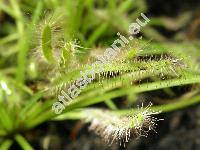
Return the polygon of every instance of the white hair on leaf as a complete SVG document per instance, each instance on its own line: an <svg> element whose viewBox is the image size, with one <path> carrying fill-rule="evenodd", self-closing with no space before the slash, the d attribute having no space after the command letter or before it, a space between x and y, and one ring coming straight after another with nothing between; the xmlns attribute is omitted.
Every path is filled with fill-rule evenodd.
<svg viewBox="0 0 200 150"><path fill-rule="evenodd" d="M97 135L101 136L105 142L111 145L114 143L119 143L121 147L122 143L125 146L126 143L130 141L130 139L134 139L138 138L142 136L147 137L148 133L148 132L152 130L156 132L155 130L158 121L163 120L152 116L152 115L156 115L160 113L162 111L155 111L151 110L152 103L149 103L148 107L143 108L143 103L140 109L138 106L138 111L136 114L125 116L119 116L112 112L107 110L93 109L87 109L85 112L85 122L89 122L91 123L89 129L90 131L94 131Z"/></svg>

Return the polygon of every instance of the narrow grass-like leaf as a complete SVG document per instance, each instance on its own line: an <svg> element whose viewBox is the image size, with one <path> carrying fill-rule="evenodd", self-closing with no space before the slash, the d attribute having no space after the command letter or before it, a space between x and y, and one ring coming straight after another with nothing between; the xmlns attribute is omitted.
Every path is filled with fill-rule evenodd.
<svg viewBox="0 0 200 150"><path fill-rule="evenodd" d="M40 15L43 7L43 2L41 1L40 0L37 4L37 6L34 12L31 23L31 26L33 26L38 22L39 18Z"/></svg>
<svg viewBox="0 0 200 150"><path fill-rule="evenodd" d="M117 107L113 101L109 99L105 101L105 104L112 110L116 110L117 108Z"/></svg>
<svg viewBox="0 0 200 150"><path fill-rule="evenodd" d="M51 118L55 117L55 113L51 110L51 105L50 105L47 111L43 111L42 113L37 116L34 116L36 117L32 119L28 118L28 120L27 120L25 125L25 129L30 129L46 121L51 119Z"/></svg>
<svg viewBox="0 0 200 150"><path fill-rule="evenodd" d="M30 100L29 100L25 106L20 112L20 116L21 118L25 118L26 114L37 102L44 94L44 92L42 91L40 92L39 92L33 95Z"/></svg>
<svg viewBox="0 0 200 150"><path fill-rule="evenodd" d="M5 140L5 142L4 140L0 146L0 150L9 150L13 142L12 140Z"/></svg>
<svg viewBox="0 0 200 150"><path fill-rule="evenodd" d="M15 139L19 145L20 145L23 150L34 150L30 144L28 142L23 136L18 134L18 135L15 136Z"/></svg>
<svg viewBox="0 0 200 150"><path fill-rule="evenodd" d="M55 115L51 109L53 101L51 100L49 100L44 103L38 103L36 104L27 112L26 117L27 118L25 123L24 124L25 128L31 128L47 120L48 120L54 116L55 116Z"/></svg>
<svg viewBox="0 0 200 150"><path fill-rule="evenodd" d="M105 32L108 27L108 23L104 22L106 23L102 23L90 36L87 42L86 46L88 47L92 46L101 35Z"/></svg>
<svg viewBox="0 0 200 150"><path fill-rule="evenodd" d="M134 0L126 0L122 2L119 6L118 10L120 13L127 12L128 12L129 9L135 7L134 2Z"/></svg>
<svg viewBox="0 0 200 150"><path fill-rule="evenodd" d="M13 9L11 8L9 8L11 7L3 3L5 2L1 1L0 1L0 9L7 13L9 15L13 17L13 18L17 18L15 13Z"/></svg>
<svg viewBox="0 0 200 150"><path fill-rule="evenodd" d="M6 44L10 42L18 39L19 38L19 34L15 33L10 35L9 35L6 37L0 39L0 45Z"/></svg>
<svg viewBox="0 0 200 150"><path fill-rule="evenodd" d="M39 102L34 105L33 106L27 113L26 115L29 121L30 120L31 120L36 117L36 118L45 111L49 108L51 107L52 101L53 100L48 100L48 101L41 103L43 102Z"/></svg>
<svg viewBox="0 0 200 150"><path fill-rule="evenodd" d="M4 129L0 129L0 138L2 135L2 137L7 135L7 133Z"/></svg>
<svg viewBox="0 0 200 150"><path fill-rule="evenodd" d="M0 114L1 118L0 116L0 121L2 125L7 131L11 131L13 128L13 124L12 119L10 115L3 105L0 105Z"/></svg>
<svg viewBox="0 0 200 150"><path fill-rule="evenodd" d="M0 146L0 150L9 150L13 142L14 141L8 140L7 140L3 141L3 142Z"/></svg>

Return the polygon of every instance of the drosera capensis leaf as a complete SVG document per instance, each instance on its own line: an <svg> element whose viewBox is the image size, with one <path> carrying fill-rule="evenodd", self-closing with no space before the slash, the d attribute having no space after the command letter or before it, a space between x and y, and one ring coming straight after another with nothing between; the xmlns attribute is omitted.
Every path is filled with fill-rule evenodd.
<svg viewBox="0 0 200 150"><path fill-rule="evenodd" d="M73 54L70 52L69 47L69 45L68 47L66 43L65 46L61 48L61 56L60 63L60 67L64 69L69 69L70 64L72 60Z"/></svg>
<svg viewBox="0 0 200 150"><path fill-rule="evenodd" d="M152 110L157 111L163 111L160 113L165 113L175 111L179 109L183 109L183 108L191 106L195 104L199 104L200 102L200 96L195 90L184 95L177 99L171 101L174 101L172 102L167 104L163 104L158 106L151 106ZM55 117L53 120L58 121L66 120L70 120L83 119L84 117L84 110L86 110L89 108L84 108L86 109L77 109L73 111L67 112ZM131 108L133 109L120 109L112 111L114 113L117 115L121 116L129 114L136 113L138 112L138 109Z"/></svg>
<svg viewBox="0 0 200 150"><path fill-rule="evenodd" d="M43 19L38 23L36 24L35 29L36 27L34 34L36 40L33 41L34 47L36 47L32 49L31 53L33 53L38 61L38 63L47 65L54 67L55 67L56 64L57 66L60 59L60 54L59 56L60 50L63 46L63 39L64 41L63 34L63 22L65 15L64 16L61 12L64 10L60 9L56 9L58 10L51 12L53 11L46 12Z"/></svg>
<svg viewBox="0 0 200 150"><path fill-rule="evenodd" d="M41 40L42 44L42 48L43 54L46 59L49 63L53 63L55 61L53 55L52 40L52 31L50 26L48 25L46 25L43 30L42 33L42 42Z"/></svg>
<svg viewBox="0 0 200 150"><path fill-rule="evenodd" d="M155 127L157 126L157 122L164 119L159 119L155 117L152 117L152 115L156 115L160 113L162 111L155 111L151 110L152 103L149 103L148 107L143 108L143 104L142 103L141 109L138 113L130 115L120 116L117 115L109 111L105 111L98 109L88 109L84 112L86 117L85 118L85 122L91 122L89 129L90 130L94 131L97 135L101 136L108 144L112 144L115 142L119 142L120 145L124 144L124 147L126 143L128 143L131 138L137 138L143 136L147 137L148 136L148 132L152 130L155 131ZM140 110L139 106L138 109Z"/></svg>
<svg viewBox="0 0 200 150"><path fill-rule="evenodd" d="M146 91L146 90L151 91L168 87L172 87L175 86L188 84L199 83L199 76L195 76L189 75L188 76L185 80L185 78L179 79L173 79L170 81L165 81L153 83L145 84L143 86L139 86L130 88L124 88L120 89L117 91L113 91L106 93L105 93L100 97L94 94L95 95L85 96L80 96L76 99L72 102L74 103L69 104L64 111L64 112L68 112L75 109L80 108L91 105L99 103L106 100L106 99L110 99L122 96L127 94L128 93L133 92L140 93ZM57 116L50 110L42 114L36 119L38 120L32 121L35 123L31 123L27 124L27 127L32 127L37 125L38 124L39 124L45 120L47 120L53 117L53 116ZM87 100L84 99L87 98ZM33 118L32 120L34 120ZM93 97L90 97L91 96Z"/></svg>
<svg viewBox="0 0 200 150"><path fill-rule="evenodd" d="M101 102L107 99L111 99L126 95L131 92L138 93L140 93L148 91L152 91L169 87L184 85L192 84L200 82L200 76L189 76L186 78L183 77L178 79L173 79L161 81L159 81L151 83L147 83L136 86L135 87L123 88L116 91L112 91L103 93L103 94L98 92L100 91L98 89L97 93L90 92L84 95L80 96L70 103L69 106L66 107L65 112L74 108L78 108L94 104ZM101 95L101 97L99 96L96 95ZM84 100L87 99L87 101Z"/></svg>
<svg viewBox="0 0 200 150"><path fill-rule="evenodd" d="M180 97L180 98L172 100L173 101L169 103L156 106L154 106L153 105L152 110L156 111L160 111L162 110L161 114L162 113L166 113L179 110L179 109L183 109L193 105L198 104L200 103L200 96L199 91L192 91L190 92L189 92ZM125 109L123 110L114 111L119 115L123 115L132 113L133 110L129 109ZM135 110L136 113L139 110ZM77 115L78 117L78 114L74 114Z"/></svg>
<svg viewBox="0 0 200 150"><path fill-rule="evenodd" d="M137 57L133 60L115 61L104 65L103 72L96 72L95 74L95 78L94 83L99 82L96 84L102 84L103 81L107 81L108 83L112 83L108 81L109 80L111 81L112 78L120 78L121 82L128 79L130 84L133 81L137 81L137 77L134 76L136 75L131 75L131 73L133 74L137 72L137 76L142 78L140 79L141 81L143 77L146 73L147 75L146 77L158 76L163 79L165 79L175 77L179 78L178 77L182 76L181 71L185 69L184 64L182 67L182 61L178 59L174 59L164 55L161 55L161 58L157 58L154 56L148 56L148 55L145 57L150 57L149 60L144 60L147 58L142 58L142 56L139 60ZM56 90L57 89L67 88L67 84L72 83L76 80L80 73L78 74L73 74L76 76L72 77L73 76L66 72L65 74L61 75L58 79L54 80L54 84L56 87L56 89L55 88L50 88ZM92 69L90 65L86 65L81 69L83 70ZM71 81L69 77L69 76L71 76Z"/></svg>

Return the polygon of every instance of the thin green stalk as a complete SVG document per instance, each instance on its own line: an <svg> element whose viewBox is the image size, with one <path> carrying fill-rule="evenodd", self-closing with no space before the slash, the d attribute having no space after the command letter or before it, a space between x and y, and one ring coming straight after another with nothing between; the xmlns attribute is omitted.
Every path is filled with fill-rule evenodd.
<svg viewBox="0 0 200 150"><path fill-rule="evenodd" d="M32 148L32 147L24 137L20 135L16 135L15 138L15 139L19 145L20 145L23 150L34 150L34 148Z"/></svg>

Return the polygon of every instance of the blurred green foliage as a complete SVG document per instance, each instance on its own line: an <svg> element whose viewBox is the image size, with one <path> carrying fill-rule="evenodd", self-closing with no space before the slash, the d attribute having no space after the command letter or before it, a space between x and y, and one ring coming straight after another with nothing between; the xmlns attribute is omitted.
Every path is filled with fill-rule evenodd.
<svg viewBox="0 0 200 150"><path fill-rule="evenodd" d="M67 87L70 82L78 77L80 70L86 70L89 56L92 52L98 50L103 53L105 46L109 46L116 38L116 33L119 32L128 35L128 27L140 14L147 12L147 7L144 0L111 0L107 1L101 0L37 0L33 1L27 0L10 0L6 1L0 0L0 103L0 141L1 145L0 149L9 149L14 140L25 150L33 149L26 139L21 134L27 132L31 129L47 121L52 120L80 119L84 117L82 111L87 107L98 103L105 102L106 106L120 115L125 115L131 112L129 109L118 109L113 99L127 96L127 103L133 104L137 101L138 94L162 89L167 93L174 91L170 87L180 86L188 84L192 87L198 87L180 96L176 100L171 103L153 107L152 109L159 110L166 112L182 108L194 104L199 103L200 99L199 87L200 77L198 60L200 56L199 48L199 44L186 42L176 43L168 42L166 38L155 29L155 26L164 26L168 28L179 28L186 23L183 18L188 18L188 13L180 17L179 23L172 24L173 21L165 18L151 18L151 23L142 29L143 40L136 41L129 49L137 51L141 46L143 51L134 54L138 57L142 56L168 53L172 51L172 57L179 59L183 59L184 64L188 67L183 68L175 67L178 76L171 75L169 71L161 71L162 67L169 68L172 64L168 64L162 60L156 61L137 61L139 62L126 61L122 63L118 61L111 63L104 71L105 73L112 72L123 72L114 78L107 78L103 75L100 75L100 80L94 82L82 91L81 95L76 98L73 103L66 107L65 113L57 117L51 109L52 104L56 101L56 92ZM87 48L80 48L81 53L72 56L73 51L65 45L70 46L76 39L80 43L74 43ZM55 13L60 14L62 19L58 19L49 26L44 26L51 22L44 23L48 20L47 18ZM161 43L155 42L151 42L147 46L143 46L152 38L156 41L166 41ZM152 82L144 82L135 84L147 78L151 78ZM127 60L131 58L123 54L121 60ZM57 51L63 51L62 58L58 57ZM160 79L162 72L167 79ZM139 76L142 67L144 71ZM122 83L122 78L128 82ZM136 81L131 85L129 84L134 80ZM45 61L45 56L50 63ZM63 67L60 60L62 59ZM59 35L60 31L63 34ZM61 29L54 27L61 27ZM43 31L42 37L40 36Z"/></svg>

